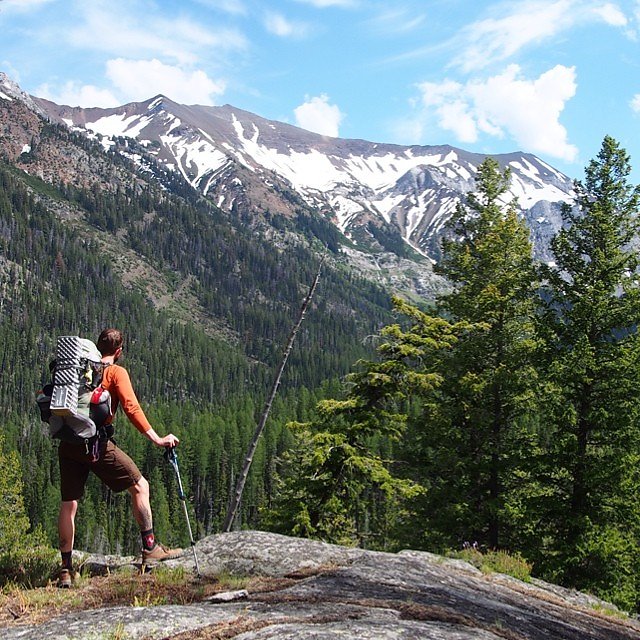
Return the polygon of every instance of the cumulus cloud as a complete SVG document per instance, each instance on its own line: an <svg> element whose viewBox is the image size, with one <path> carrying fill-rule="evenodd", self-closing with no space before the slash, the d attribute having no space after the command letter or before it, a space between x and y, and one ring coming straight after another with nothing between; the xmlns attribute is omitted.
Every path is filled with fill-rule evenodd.
<svg viewBox="0 0 640 640"><path fill-rule="evenodd" d="M225 82L213 80L200 70L187 71L179 67L164 64L156 59L148 60L130 60L119 58L110 60L106 64L105 76L111 83L111 88L101 88L93 85L70 81L61 85L43 84L36 90L36 94L59 104L87 107L114 107L124 103L144 100L161 93L178 102L188 104L202 104L211 105L216 103L216 98L225 91Z"/></svg>
<svg viewBox="0 0 640 640"><path fill-rule="evenodd" d="M79 82L69 81L61 85L57 85L53 86L47 82L36 89L35 93L39 96L61 105L89 107L99 107L106 108L118 106L121 102L114 96L112 92L106 89L101 89L93 85L83 85Z"/></svg>
<svg viewBox="0 0 640 640"><path fill-rule="evenodd" d="M300 127L313 132L328 136L338 137L339 133L339 126L344 117L337 105L333 105L329 103L329 96L322 94L319 96L306 98L304 103L294 109L296 124Z"/></svg>
<svg viewBox="0 0 640 640"><path fill-rule="evenodd" d="M630 102L631 107L634 112L640 114L640 93L636 94L635 94Z"/></svg>
<svg viewBox="0 0 640 640"><path fill-rule="evenodd" d="M456 46L460 52L453 60L453 65L467 72L485 67L493 63L508 59L527 46L540 43L580 24L596 22L603 22L610 26L623 27L627 26L627 19L617 5L598 1L585 2L584 0L524 0L519 2L504 4L492 8L492 14L488 17L471 24L464 28L450 44Z"/></svg>
<svg viewBox="0 0 640 640"><path fill-rule="evenodd" d="M532 80L522 77L520 66L510 65L504 72L484 80L469 80L464 84L447 80L441 83L423 83L419 85L424 118L435 123L440 129L452 132L460 142L474 143L483 135L502 137L510 137L523 149L575 162L578 151L574 145L569 143L566 128L558 121L566 103L575 94L577 86L575 68L558 65Z"/></svg>
<svg viewBox="0 0 640 640"><path fill-rule="evenodd" d="M224 93L225 86L224 82L211 79L201 70L186 71L179 67L165 64L156 59L148 60L130 60L120 58L107 61L106 76L121 95L126 96L126 101L143 100L160 93L180 103L193 104L215 104L216 97Z"/></svg>
<svg viewBox="0 0 640 640"><path fill-rule="evenodd" d="M265 26L268 32L269 32L280 37L304 37L308 31L308 25L304 23L291 21L287 19L282 15L277 13L270 12L265 15Z"/></svg>

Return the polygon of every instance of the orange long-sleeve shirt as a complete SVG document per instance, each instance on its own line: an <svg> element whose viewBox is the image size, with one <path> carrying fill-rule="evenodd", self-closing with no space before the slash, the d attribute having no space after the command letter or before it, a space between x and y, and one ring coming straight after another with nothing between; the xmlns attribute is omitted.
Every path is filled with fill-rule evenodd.
<svg viewBox="0 0 640 640"><path fill-rule="evenodd" d="M135 394L127 369L115 364L106 367L103 376L102 386L110 393L112 398L111 415L108 421L109 425L113 420L117 409L120 403L127 417L136 428L142 433L149 431L152 427L142 409Z"/></svg>

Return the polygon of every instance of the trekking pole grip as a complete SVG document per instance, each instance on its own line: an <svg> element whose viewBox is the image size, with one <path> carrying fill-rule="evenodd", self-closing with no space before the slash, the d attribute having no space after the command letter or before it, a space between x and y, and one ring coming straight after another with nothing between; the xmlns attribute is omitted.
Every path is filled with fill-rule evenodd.
<svg viewBox="0 0 640 640"><path fill-rule="evenodd" d="M173 465L177 465L177 456L175 452L175 447L167 446L165 449L163 456L169 463Z"/></svg>

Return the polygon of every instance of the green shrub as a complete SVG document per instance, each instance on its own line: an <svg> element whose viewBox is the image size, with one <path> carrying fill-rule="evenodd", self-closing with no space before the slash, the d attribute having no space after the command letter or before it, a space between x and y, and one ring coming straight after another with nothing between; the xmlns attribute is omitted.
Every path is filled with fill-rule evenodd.
<svg viewBox="0 0 640 640"><path fill-rule="evenodd" d="M530 582L531 576L532 565L518 553L512 553L502 550L492 550L485 552L475 549L466 549L459 551L455 551L447 553L447 557L456 558L464 560L475 566L486 574L491 572L505 574L526 582Z"/></svg>
<svg viewBox="0 0 640 640"><path fill-rule="evenodd" d="M59 566L59 551L47 546L41 545L31 547L17 548L0 554L0 587L9 584L14 584L31 588L44 586L51 580Z"/></svg>
<svg viewBox="0 0 640 640"><path fill-rule="evenodd" d="M591 525L583 531L573 555L567 559L565 571L567 575L562 582L580 590L588 592L628 612L638 611L640 599L640 562L638 558L637 541L632 528L626 530L617 526L601 526Z"/></svg>

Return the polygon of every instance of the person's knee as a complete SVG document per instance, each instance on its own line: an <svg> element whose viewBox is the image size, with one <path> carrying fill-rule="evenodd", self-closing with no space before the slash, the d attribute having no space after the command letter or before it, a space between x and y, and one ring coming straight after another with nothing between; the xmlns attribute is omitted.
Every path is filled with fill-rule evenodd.
<svg viewBox="0 0 640 640"><path fill-rule="evenodd" d="M149 495L149 484L147 480L142 475L139 480L133 485L129 489L130 493L134 496L145 496Z"/></svg>
<svg viewBox="0 0 640 640"><path fill-rule="evenodd" d="M78 505L78 500L73 500L71 501L62 501L60 507L60 516L64 518L74 518L77 511Z"/></svg>

